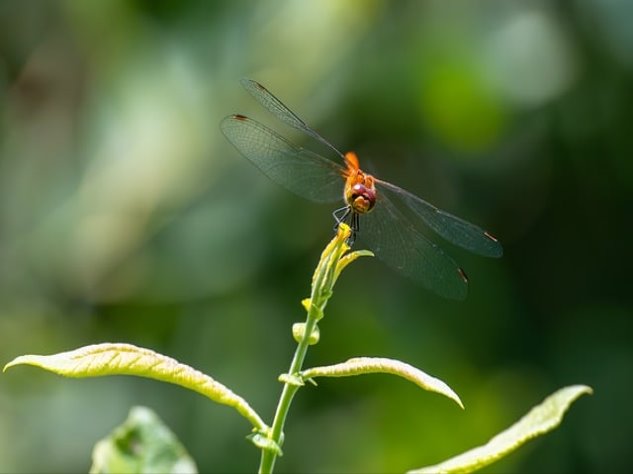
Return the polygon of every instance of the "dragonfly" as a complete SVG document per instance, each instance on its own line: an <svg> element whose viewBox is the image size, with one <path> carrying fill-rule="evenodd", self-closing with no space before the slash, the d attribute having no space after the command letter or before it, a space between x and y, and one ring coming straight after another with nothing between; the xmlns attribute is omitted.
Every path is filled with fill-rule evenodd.
<svg viewBox="0 0 633 474"><path fill-rule="evenodd" d="M275 131L259 122L241 114L230 115L223 119L220 126L222 133L237 150L271 180L300 196L319 203L331 203L343 200L344 206L332 212L337 226L344 222L351 226L352 231L348 244L352 245L357 237L389 266L443 297L460 300L466 297L468 289L468 279L464 270L448 255L425 235L425 228L429 228L447 241L476 254L488 257L500 257L504 250L496 237L479 227L438 208L407 190L368 174L361 169L358 157L354 152L343 153L308 125L267 89L256 81L244 78L240 83L262 106L283 123L302 132L323 145L338 157L338 162L295 144Z"/></svg>

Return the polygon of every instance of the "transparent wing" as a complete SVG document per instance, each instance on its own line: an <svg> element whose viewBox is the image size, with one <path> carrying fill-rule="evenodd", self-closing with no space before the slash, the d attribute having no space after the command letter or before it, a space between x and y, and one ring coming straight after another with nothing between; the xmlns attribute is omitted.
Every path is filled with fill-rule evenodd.
<svg viewBox="0 0 633 474"><path fill-rule="evenodd" d="M481 228L464 220L450 214L439 209L411 193L390 183L377 179L377 186L381 194L386 194L392 199L396 199L402 202L418 216L423 220L425 224L445 239L454 244L479 255L490 257L500 257L503 252L502 246L494 236Z"/></svg>
<svg viewBox="0 0 633 474"><path fill-rule="evenodd" d="M331 202L340 201L343 197L343 167L317 154L293 144L272 130L249 118L241 115L233 115L225 118L221 123L220 127L224 135L235 148L272 180L298 195L316 202Z"/></svg>
<svg viewBox="0 0 633 474"><path fill-rule="evenodd" d="M303 132L317 140L337 153L341 158L345 158L343 154L329 142L309 126L261 84L251 79L243 78L240 82L247 91L265 108L283 122L290 126Z"/></svg>
<svg viewBox="0 0 633 474"><path fill-rule="evenodd" d="M409 221L384 193L378 195L376 205L370 213L360 216L360 229L358 235L358 240L365 243L385 263L443 297L460 300L465 298L467 294L468 284L465 273L457 265L455 261L413 227Z"/></svg>

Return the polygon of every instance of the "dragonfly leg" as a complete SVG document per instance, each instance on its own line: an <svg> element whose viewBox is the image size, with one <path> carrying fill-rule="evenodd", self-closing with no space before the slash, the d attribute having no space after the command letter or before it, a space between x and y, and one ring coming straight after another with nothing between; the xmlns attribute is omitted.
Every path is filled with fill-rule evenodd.
<svg viewBox="0 0 633 474"><path fill-rule="evenodd" d="M347 243L351 248L354 243L360 228L360 222L359 213L353 211L350 220L351 234L347 242Z"/></svg>
<svg viewBox="0 0 633 474"><path fill-rule="evenodd" d="M351 247L355 240L359 227L359 217L358 213L354 212L351 206L345 206L341 208L336 210L332 214L336 222L334 227L334 231L337 231L340 224L348 221L351 229L351 234L346 243Z"/></svg>
<svg viewBox="0 0 633 474"><path fill-rule="evenodd" d="M347 218L350 214L352 210L351 206L345 206L343 207L338 209L333 212L332 215L336 223L335 222L334 230L336 231L341 223L345 222Z"/></svg>

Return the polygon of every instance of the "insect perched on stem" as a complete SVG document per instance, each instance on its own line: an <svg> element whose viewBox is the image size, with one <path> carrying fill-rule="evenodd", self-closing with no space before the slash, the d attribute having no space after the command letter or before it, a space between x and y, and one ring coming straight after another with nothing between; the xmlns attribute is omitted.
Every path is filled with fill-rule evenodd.
<svg viewBox="0 0 633 474"><path fill-rule="evenodd" d="M343 198L345 205L333 212L337 225L345 221L353 230L348 244L352 245L357 236L384 262L442 296L462 300L467 294L468 280L464 271L454 261L422 233L423 223L449 242L482 256L497 257L502 255L502 246L493 235L477 226L441 210L415 195L397 186L361 171L357 154L350 152L344 154L311 128L262 85L250 79L242 79L242 85L259 103L284 123L303 132L329 148L342 159L345 166L292 143L271 129L256 121L240 114L230 115L221 122L221 130L234 147L272 180L299 195L316 202L335 202Z"/></svg>

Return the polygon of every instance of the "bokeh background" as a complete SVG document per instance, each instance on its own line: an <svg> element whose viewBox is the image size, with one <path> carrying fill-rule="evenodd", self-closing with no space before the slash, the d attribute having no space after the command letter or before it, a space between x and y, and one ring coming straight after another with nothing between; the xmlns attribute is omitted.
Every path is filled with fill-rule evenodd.
<svg viewBox="0 0 633 474"><path fill-rule="evenodd" d="M47 354L105 341L133 343L160 351L209 373L245 397L269 421L281 388L275 377L287 369L294 346L289 327L304 317L299 301L307 296L311 274L332 229L331 207L306 202L271 183L226 143L217 126L224 115L239 112L264 120L304 146L314 145L276 122L239 86L241 76L261 81L339 148L352 149L381 176L498 235L506 250L502 260L487 259L441 244L471 276L470 295L464 302L445 301L388 269L377 258L358 261L343 274L321 326L321 343L310 350L307 365L330 364L361 354L399 358L447 381L467 405L464 413L445 399L388 375L329 380L299 392L290 414L279 472L396 472L437 462L486 441L556 389L576 382L594 386L595 394L576 403L560 429L532 443L485 472L629 472L631 461L633 375L631 264L633 181L633 6L629 0L511 1L278 0L274 1L4 1L0 2L0 359L3 364L22 353ZM204 472L254 472L260 454L245 438L250 426L232 411L177 387L130 377L72 380L24 367L0 376L0 472L86 472L93 444L123 420L131 406L141 404L153 408L178 435Z"/></svg>

